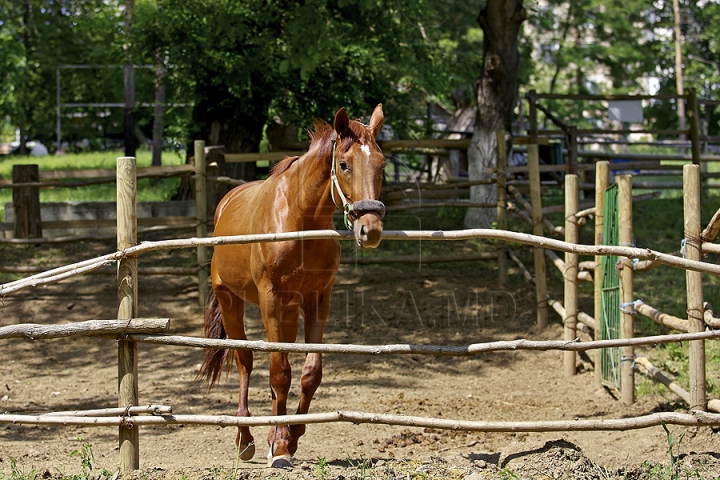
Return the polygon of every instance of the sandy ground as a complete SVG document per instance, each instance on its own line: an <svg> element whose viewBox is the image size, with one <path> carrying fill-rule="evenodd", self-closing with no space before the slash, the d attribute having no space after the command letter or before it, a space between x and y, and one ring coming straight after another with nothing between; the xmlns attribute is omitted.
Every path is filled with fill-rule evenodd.
<svg viewBox="0 0 720 480"><path fill-rule="evenodd" d="M467 433L370 425L330 424L309 426L295 458L296 469L287 472L265 468L267 427L254 428L258 448L254 460L240 465L239 475L248 478L361 478L367 474L380 478L500 478L509 470L519 478L603 478L634 471L642 479L643 463L669 465L668 439L662 427L624 432L517 433ZM559 420L621 418L680 408L670 394L642 397L631 407L622 406L613 392L596 385L591 357L578 355L578 375L567 379L562 372L562 353L517 351L486 354L474 357L444 358L413 355L380 357L325 355L324 380L312 404L311 412L349 410L471 420ZM477 268L344 268L338 278L326 335L327 343L382 344L386 343L463 344L495 340L563 338L560 324L554 324L542 332L534 328L534 290L521 282L501 291L494 282L494 273L481 270ZM117 348L114 339L73 338L43 341L3 340L0 352L0 412L23 414L110 407L117 405ZM237 377L234 371L211 391L193 381L204 353L200 349L139 345L140 403L171 405L175 414L233 414L236 408ZM140 427L142 474L137 478L207 478L232 470L235 459L235 429L206 426ZM79 437L91 445L97 469L117 470L117 428L0 425L0 472L6 472L12 458L21 466L51 473L79 471L79 459L69 454L80 446ZM0 326L26 322L56 324L93 319L111 319L117 314L114 278L100 274L6 296L0 310ZM143 277L140 284L140 316L170 318L172 334L202 336L202 315L192 277ZM687 471L700 468L706 479L720 474L720 436L711 429L669 427ZM269 415L268 354L258 353L251 381L250 408L254 415ZM250 306L246 314L249 339L264 339L258 308ZM302 359L299 354L291 357L297 378ZM299 399L296 381L291 392L292 405Z"/></svg>

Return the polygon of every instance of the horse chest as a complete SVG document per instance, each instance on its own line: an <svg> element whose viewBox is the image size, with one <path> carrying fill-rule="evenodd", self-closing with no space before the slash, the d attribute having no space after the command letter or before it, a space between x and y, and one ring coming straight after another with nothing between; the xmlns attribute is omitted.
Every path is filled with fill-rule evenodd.
<svg viewBox="0 0 720 480"><path fill-rule="evenodd" d="M300 290L324 290L333 280L337 272L339 264L340 248L338 242L298 242L294 246L283 251L276 251L273 261L267 263L268 267L265 273L269 275L273 284Z"/></svg>

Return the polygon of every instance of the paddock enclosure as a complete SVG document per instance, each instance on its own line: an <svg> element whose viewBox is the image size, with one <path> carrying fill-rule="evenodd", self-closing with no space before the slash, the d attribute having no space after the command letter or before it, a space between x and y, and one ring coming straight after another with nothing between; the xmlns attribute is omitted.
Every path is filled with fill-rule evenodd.
<svg viewBox="0 0 720 480"><path fill-rule="evenodd" d="M199 337L201 296L184 277L147 279L138 270L137 258L144 252L184 248L197 248L199 266L207 259L207 247L224 243L332 237L350 240L351 232L329 231L203 239L204 222L199 218L197 239L137 243L134 159L122 158L118 160L118 252L2 285L0 291L13 319L0 329L0 338L49 338L53 336L93 335L117 340L67 338L40 343L23 343L13 354L30 355L37 345L53 345L23 368L23 357L12 357L14 367L4 363L3 376L9 378L3 402L9 405L17 390L32 390L32 369L44 369L43 377L60 377L56 386L38 397L52 405L52 416L38 399L10 408L0 419L7 427L0 440L7 445L58 430L79 431L88 442L99 434L104 444L119 442L119 452L101 446L104 461L125 471L152 465L154 457L169 462L155 450L161 438L181 432L187 442L172 449L189 460L207 444L209 428L215 447L202 457L232 462L234 429L216 430L223 426L341 422L311 426L299 449L311 461L325 452L311 445L327 434L335 445L326 448L337 456L454 451L483 456L507 444L551 438L577 438L585 451L612 452L612 461L622 462L622 447L608 447L618 441L644 445L665 455L661 423L677 426L675 432L691 429L698 448L717 452L718 442L710 430L695 427L720 425L720 416L694 411L716 406L706 400L702 341L720 336L720 332L705 329L717 322L709 306L704 306L696 273L720 274L720 266L701 261L700 253L713 251L715 223L702 234L699 215L700 166L686 165L686 255L676 256L634 247L622 236L617 246L579 245L576 230L579 219L589 215L578 208L578 176L565 174L565 241L543 237L543 212L531 183L540 183L534 144L528 145L530 200L527 210L521 205L516 187L508 187L508 197L498 194L498 206L514 197L535 229L535 235L499 230L433 231L385 231L384 240L456 241L476 238L494 240L500 258L516 261L515 244L528 245L535 249L535 272L542 271L547 250L565 252L564 262L552 254L547 258L564 273L563 302L548 297L548 290L524 265L517 265L536 287L508 286L502 267L491 280L463 265L457 279L419 272L401 275L402 281L428 291L440 287L454 293L476 278L485 311L462 317L457 306L470 297L415 295L410 287L386 297L384 307L394 306L393 314L374 304L357 315L358 305L366 307L357 292L390 290L393 278L372 278L376 268L387 277L393 268L383 264L354 275L351 270L340 276L340 306L354 304L355 314L343 313L330 327L326 345L270 345L264 342L221 342L222 346L260 351L327 352L330 359L314 412L304 417L271 418L252 409L268 388L251 390L252 418L233 418L234 375L216 393L207 393L192 381L201 352L178 354L182 365L173 367L175 355L178 346L218 346ZM620 274L653 263L688 269L688 319L669 318L634 299L631 279L621 289L621 338L602 340L594 318L578 309L577 282L598 277L599 258L614 256L626 263ZM691 413L676 413L646 400L635 401L632 385L633 346L691 341L691 391L677 394L691 405ZM117 287L101 289L105 304L120 303L114 307L116 321L74 325L73 329L21 325L28 316L63 324L61 316L79 320L69 284L76 286L78 298L96 293L91 277L73 277L118 262ZM589 365L600 347L621 348L622 387L617 401L607 399ZM637 313L649 316L688 334L632 339L632 316ZM28 287L43 287L30 292L54 292L55 314L22 303ZM181 297L180 320L158 313L171 311L161 298L169 292ZM523 372L518 385L487 377L488 372L502 377L503 369ZM395 341L384 329L399 333L402 322L418 325L413 334ZM621 205L632 197L630 176L619 176ZM562 315L564 328L547 324L547 305ZM86 412L112 406L113 390L119 390L119 411ZM599 162L595 182L607 185L607 166ZM448 391L444 372L461 381L452 393ZM79 346L82 351L59 353L61 341ZM578 254L598 256L593 265L579 265ZM579 324L591 328L598 338L581 337ZM152 398L149 415L128 408L146 404ZM83 401L82 387L92 392L97 381L103 393L94 392ZM258 361L254 377L263 378L264 360ZM177 382L170 395L159 391L156 385L167 386ZM63 393L62 380L67 380L74 391ZM257 323L250 327L260 339L261 326ZM195 159L202 157L203 145L197 145ZM345 389L352 391L351 400L341 398ZM389 382L391 394L378 393ZM153 292L147 306L143 291ZM176 396L187 409L179 411ZM81 360L86 350L92 361ZM539 369L553 363L555 369ZM543 388L533 388L533 379Z"/></svg>

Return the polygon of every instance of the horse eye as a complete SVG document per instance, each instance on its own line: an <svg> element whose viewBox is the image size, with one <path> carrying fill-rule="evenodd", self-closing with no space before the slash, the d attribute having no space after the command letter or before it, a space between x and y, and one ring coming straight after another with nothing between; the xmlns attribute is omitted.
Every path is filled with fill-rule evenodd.
<svg viewBox="0 0 720 480"><path fill-rule="evenodd" d="M339 163L340 168L344 171L349 171L350 169L345 160L340 160Z"/></svg>

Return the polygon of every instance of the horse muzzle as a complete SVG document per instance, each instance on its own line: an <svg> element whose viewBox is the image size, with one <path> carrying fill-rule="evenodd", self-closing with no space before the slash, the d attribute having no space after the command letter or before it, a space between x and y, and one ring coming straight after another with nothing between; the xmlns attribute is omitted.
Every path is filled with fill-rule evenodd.
<svg viewBox="0 0 720 480"><path fill-rule="evenodd" d="M382 202L375 200L362 200L352 204L352 212L355 217L354 228L354 233L358 247L363 248L376 248L379 244L382 238L383 226L382 218L385 213L385 206Z"/></svg>

